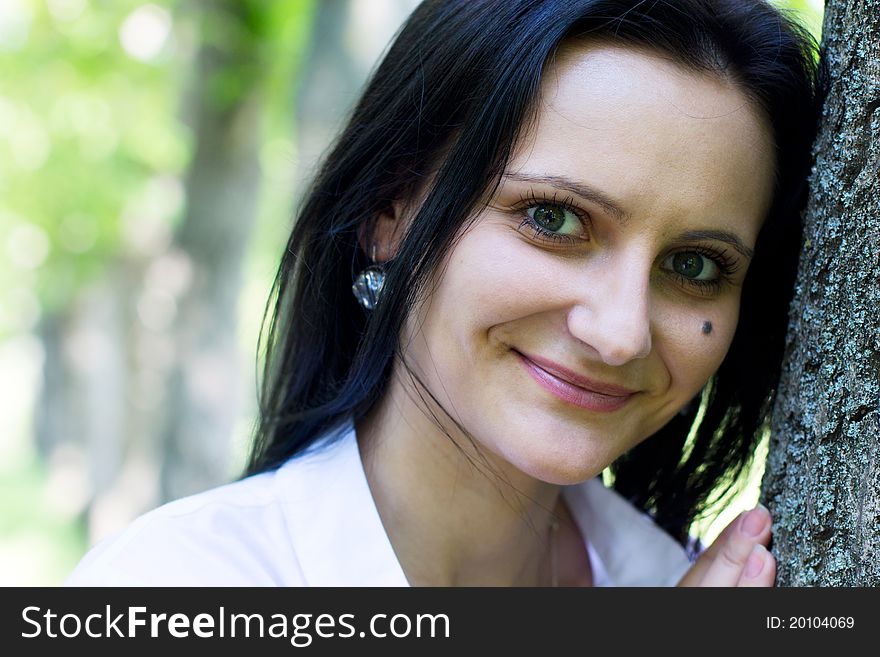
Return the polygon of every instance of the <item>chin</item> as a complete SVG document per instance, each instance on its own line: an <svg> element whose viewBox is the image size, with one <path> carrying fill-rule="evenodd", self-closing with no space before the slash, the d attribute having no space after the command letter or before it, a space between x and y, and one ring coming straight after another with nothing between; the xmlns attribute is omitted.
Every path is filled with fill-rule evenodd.
<svg viewBox="0 0 880 657"><path fill-rule="evenodd" d="M538 481L561 486L579 484L600 474L611 462L589 446L581 444L578 449L560 446L558 450L543 450L526 454L521 454L510 460L511 464L524 474Z"/></svg>
<svg viewBox="0 0 880 657"><path fill-rule="evenodd" d="M471 425L474 439L503 462L502 468L511 467L516 471L534 480L556 485L571 485L581 483L598 475L623 451L620 444L626 437L601 426L585 426L583 419L577 419L520 404L505 405L503 401L494 405L494 416L480 418Z"/></svg>

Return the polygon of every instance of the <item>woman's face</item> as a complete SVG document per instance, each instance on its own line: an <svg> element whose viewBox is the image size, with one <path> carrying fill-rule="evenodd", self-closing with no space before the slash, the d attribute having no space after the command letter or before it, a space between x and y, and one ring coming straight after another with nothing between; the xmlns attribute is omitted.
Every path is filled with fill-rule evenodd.
<svg viewBox="0 0 880 657"><path fill-rule="evenodd" d="M770 128L742 92L719 76L697 73L647 51L595 44L564 48L545 74L538 121L507 168L496 195L455 245L439 272L434 294L406 324L403 346L407 360L446 408L483 446L531 477L557 484L575 483L595 475L623 453L658 430L699 392L724 359L736 329L742 286L756 239L771 200L774 165Z"/></svg>

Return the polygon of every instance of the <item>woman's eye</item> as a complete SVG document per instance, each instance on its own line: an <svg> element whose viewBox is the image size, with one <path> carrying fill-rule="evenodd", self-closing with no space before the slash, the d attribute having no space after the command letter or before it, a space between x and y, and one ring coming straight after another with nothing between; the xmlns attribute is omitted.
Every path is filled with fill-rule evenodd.
<svg viewBox="0 0 880 657"><path fill-rule="evenodd" d="M582 228L582 221L574 212L560 205L546 204L539 204L528 208L526 212L530 219L540 228L553 233L560 233L573 236L577 234L578 230Z"/></svg>
<svg viewBox="0 0 880 657"><path fill-rule="evenodd" d="M711 259L701 254L694 252L680 252L668 256L663 265L672 271L688 279L698 281L713 281L719 278L720 271L718 265Z"/></svg>

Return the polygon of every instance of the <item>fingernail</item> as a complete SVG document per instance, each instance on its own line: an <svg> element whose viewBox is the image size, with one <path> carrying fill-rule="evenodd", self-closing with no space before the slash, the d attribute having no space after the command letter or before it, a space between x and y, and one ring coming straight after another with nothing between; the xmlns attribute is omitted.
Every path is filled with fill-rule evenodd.
<svg viewBox="0 0 880 657"><path fill-rule="evenodd" d="M758 544L754 546L754 547L747 560L744 571L745 578L755 578L762 572L764 565L764 555L765 549L762 545Z"/></svg>
<svg viewBox="0 0 880 657"><path fill-rule="evenodd" d="M758 536L764 529L769 512L764 507L760 505L747 513L743 519L741 527L741 531L747 536L754 537Z"/></svg>

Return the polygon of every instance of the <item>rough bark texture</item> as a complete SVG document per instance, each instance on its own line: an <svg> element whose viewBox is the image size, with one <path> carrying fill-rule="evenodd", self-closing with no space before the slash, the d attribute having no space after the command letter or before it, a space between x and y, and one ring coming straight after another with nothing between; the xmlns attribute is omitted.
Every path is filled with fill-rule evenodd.
<svg viewBox="0 0 880 657"><path fill-rule="evenodd" d="M774 551L778 564L778 586L880 586L880 255L880 0L831 0L826 6L822 55L828 91L815 150L816 163L811 180L811 195L805 217L804 241L790 323L783 377L772 423L772 435L762 496L774 517Z"/></svg>

